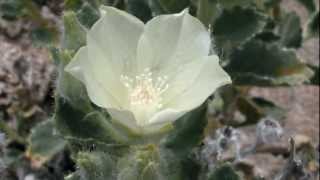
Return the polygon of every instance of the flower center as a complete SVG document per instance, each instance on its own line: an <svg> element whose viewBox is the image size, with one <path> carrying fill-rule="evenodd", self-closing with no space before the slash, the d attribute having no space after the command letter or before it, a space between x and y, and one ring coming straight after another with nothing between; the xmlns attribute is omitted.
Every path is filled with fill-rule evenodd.
<svg viewBox="0 0 320 180"><path fill-rule="evenodd" d="M162 106L161 100L162 102L161 94L167 90L169 86L166 82L167 81L167 77L165 76L161 76L154 78L152 73L149 68L146 68L141 74L134 77L134 79L124 75L121 76L121 81L128 90L129 96L129 101L131 106L142 106L146 108L152 106L152 107L161 108Z"/></svg>

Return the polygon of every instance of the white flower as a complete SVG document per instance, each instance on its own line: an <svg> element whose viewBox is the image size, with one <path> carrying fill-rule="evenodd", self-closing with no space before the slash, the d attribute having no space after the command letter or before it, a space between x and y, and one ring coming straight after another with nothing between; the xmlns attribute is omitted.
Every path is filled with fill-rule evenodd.
<svg viewBox="0 0 320 180"><path fill-rule="evenodd" d="M79 50L65 70L84 83L91 101L97 105L106 109L112 117L113 121L121 124L137 133L147 134L156 131L169 125L187 112L199 106L219 87L231 82L230 78L219 64L219 58L215 55L209 55L211 44L210 34L201 22L189 14L186 10L178 14L157 16L145 24L132 15L111 7L101 6L101 17L87 33L87 45Z"/></svg>

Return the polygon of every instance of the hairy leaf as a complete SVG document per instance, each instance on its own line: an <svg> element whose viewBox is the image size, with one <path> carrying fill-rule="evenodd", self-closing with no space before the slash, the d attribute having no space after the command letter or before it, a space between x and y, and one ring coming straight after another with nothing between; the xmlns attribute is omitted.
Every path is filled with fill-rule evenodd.
<svg viewBox="0 0 320 180"><path fill-rule="evenodd" d="M152 13L148 3L148 0L126 0L127 7L127 11L140 19L144 22L146 22L152 18Z"/></svg>
<svg viewBox="0 0 320 180"><path fill-rule="evenodd" d="M261 41L253 40L248 42L242 47L238 48L231 56L229 64L226 67L226 69L232 77L234 84L243 85L289 85L300 84L304 82L309 80L313 73L307 66L298 59L294 51L282 48L279 44L275 43L267 44Z"/></svg>
<svg viewBox="0 0 320 180"><path fill-rule="evenodd" d="M231 9L238 6L245 7L249 6L249 5L254 3L254 0L218 0L218 1L222 6L223 7L229 9Z"/></svg>
<svg viewBox="0 0 320 180"><path fill-rule="evenodd" d="M92 4L85 2L82 6L77 12L77 16L82 25L89 29L90 29L91 26L98 20L100 15L98 9L93 6Z"/></svg>
<svg viewBox="0 0 320 180"><path fill-rule="evenodd" d="M62 137L58 135L54 126L54 122L52 120L48 120L38 125L34 128L32 130L29 139L28 155L35 158L44 160L45 161L49 160L56 154L62 151L66 144L66 142Z"/></svg>
<svg viewBox="0 0 320 180"><path fill-rule="evenodd" d="M40 26L33 29L32 28L31 35L31 39L33 40L33 44L39 46L49 46L56 44L58 41L59 34L57 28L48 26Z"/></svg>
<svg viewBox="0 0 320 180"><path fill-rule="evenodd" d="M319 37L319 11L315 12L314 13L310 18L308 21L306 29L305 34L304 33L305 38L318 37Z"/></svg>
<svg viewBox="0 0 320 180"><path fill-rule="evenodd" d="M281 36L280 42L285 46L291 48L297 48L301 46L302 42L302 31L300 19L299 17L295 12L291 12L291 13L284 14L284 16L281 21L280 23L279 30L278 29L280 38Z"/></svg>
<svg viewBox="0 0 320 180"><path fill-rule="evenodd" d="M62 48L65 49L73 50L77 50L82 46L86 44L86 33L84 27L82 26L81 25L76 16L76 13L75 13L71 11L66 11L63 16L64 28L64 32Z"/></svg>
<svg viewBox="0 0 320 180"><path fill-rule="evenodd" d="M197 13L197 17L207 26L211 25L215 20L221 12L221 8L219 8L218 3L219 5L218 0L199 0L198 5Z"/></svg>
<svg viewBox="0 0 320 180"><path fill-rule="evenodd" d="M173 13L177 13L181 11L190 5L190 1L188 0L158 0L160 5L161 5L161 6L166 12Z"/></svg>
<svg viewBox="0 0 320 180"><path fill-rule="evenodd" d="M319 80L320 76L319 71L319 66L311 65L310 64L308 65L310 69L311 68L314 72L314 74L312 78L311 77L311 82L309 82L313 85L317 85L318 86L320 85Z"/></svg>
<svg viewBox="0 0 320 180"><path fill-rule="evenodd" d="M19 17L23 15L24 13L24 5L23 1L19 0L7 0L5 1L0 1L0 17L10 20L14 20Z"/></svg>
<svg viewBox="0 0 320 180"><path fill-rule="evenodd" d="M258 12L253 9L245 9L238 7L231 10L224 10L220 16L218 17L213 25L213 35L216 44L219 49L223 51L223 54L226 54L228 56L232 49L239 46L240 44L244 43L251 38L255 36L258 32L262 31L266 23L266 19L264 15Z"/></svg>
<svg viewBox="0 0 320 180"><path fill-rule="evenodd" d="M165 147L170 149L175 152L180 156L183 156L190 152L190 150L194 147L199 144L203 137L203 132L205 127L207 123L206 114L206 108L207 104L206 103L202 105L202 106L195 110L186 114L180 119L175 122L175 130L166 137L164 144Z"/></svg>
<svg viewBox="0 0 320 180"><path fill-rule="evenodd" d="M94 151L95 152L81 152L77 154L76 158L76 162L79 167L79 173L81 177L81 180L114 180L115 178L115 163L111 156L106 153L102 152L98 152Z"/></svg>

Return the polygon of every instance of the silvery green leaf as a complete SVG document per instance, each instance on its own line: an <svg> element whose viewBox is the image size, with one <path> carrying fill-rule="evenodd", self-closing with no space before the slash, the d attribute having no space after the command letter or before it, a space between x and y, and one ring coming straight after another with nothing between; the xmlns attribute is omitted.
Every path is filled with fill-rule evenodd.
<svg viewBox="0 0 320 180"><path fill-rule="evenodd" d="M77 11L75 10L80 9L83 3L83 0L65 0L64 3L65 8L66 10L70 10Z"/></svg>
<svg viewBox="0 0 320 180"><path fill-rule="evenodd" d="M7 0L5 1L0 1L0 17L10 20L14 20L20 16L22 16L24 13L24 5L23 1L19 0Z"/></svg>
<svg viewBox="0 0 320 180"><path fill-rule="evenodd" d="M229 72L233 78L233 83L241 85L258 85L262 86L271 85L289 85L300 84L304 82L308 82L313 75L312 69L308 68L306 64L302 63L300 59L296 55L294 51L284 48L280 45L276 43L272 43L268 44L258 40L252 40L239 47L236 51L232 53L229 64L226 67L227 72Z"/></svg>
<svg viewBox="0 0 320 180"><path fill-rule="evenodd" d="M151 10L149 6L149 0L126 0L127 7L127 11L137 17L144 22L146 22L152 18L152 14ZM152 1L154 0L150 0Z"/></svg>
<svg viewBox="0 0 320 180"><path fill-rule="evenodd" d="M292 13L284 13L279 26L278 33L281 38L280 37L280 42L283 46L291 48L298 48L301 46L302 42L302 30L301 26L300 17L294 12L290 12Z"/></svg>
<svg viewBox="0 0 320 180"><path fill-rule="evenodd" d="M77 16L82 25L86 27L86 28L90 28L99 18L100 14L99 15L99 10L96 8L91 4L87 2L84 2L81 7L77 12Z"/></svg>
<svg viewBox="0 0 320 180"><path fill-rule="evenodd" d="M213 36L216 47L217 46L218 50L222 51L223 56L228 56L232 50L252 38L258 33L262 31L266 24L267 20L265 15L259 12L254 9L245 9L240 7L236 7L229 10L224 10L220 16L216 19L213 25Z"/></svg>
<svg viewBox="0 0 320 180"><path fill-rule="evenodd" d="M163 180L160 178L159 169L160 171L159 164L159 154L158 147L154 145L147 145L145 146L137 147L133 147L130 152L126 155L120 158L117 165L118 172L117 179L120 180L147 180L151 179L156 180Z"/></svg>
<svg viewBox="0 0 320 180"><path fill-rule="evenodd" d="M314 72L314 74L312 78L311 77L311 81L310 84L318 86L320 85L319 82L320 75L319 74L319 66L309 64L308 67L312 69Z"/></svg>
<svg viewBox="0 0 320 180"><path fill-rule="evenodd" d="M56 27L44 26L40 26L33 29L32 28L31 34L31 38L33 41L34 45L42 47L41 46L49 47L54 45L58 42L59 38L59 33L57 28Z"/></svg>
<svg viewBox="0 0 320 180"><path fill-rule="evenodd" d="M222 10L219 6L218 0L198 0L198 2L197 17L207 26L215 21L216 18L218 17Z"/></svg>
<svg viewBox="0 0 320 180"><path fill-rule="evenodd" d="M54 155L60 152L65 148L66 142L57 132L54 126L54 122L52 120L48 120L41 123L32 129L31 133L29 137L28 155L32 157L38 157L46 161L46 160L50 160Z"/></svg>
<svg viewBox="0 0 320 180"><path fill-rule="evenodd" d="M81 180L114 180L115 178L115 163L111 156L108 154L103 152L99 152L93 151L95 152L79 152L76 156L76 162L79 167L79 174L81 178Z"/></svg>
<svg viewBox="0 0 320 180"><path fill-rule="evenodd" d="M190 5L190 1L188 0L158 0L159 2L159 3L164 10L169 13L176 13L181 11L186 8Z"/></svg>
<svg viewBox="0 0 320 180"><path fill-rule="evenodd" d="M72 11L65 11L63 17L64 27L64 31L62 48L65 49L76 50L80 48L81 46L85 45L86 41L86 32L84 28L80 23L77 18L75 13Z"/></svg>
<svg viewBox="0 0 320 180"><path fill-rule="evenodd" d="M195 110L188 113L181 118L175 122L174 127L175 125L175 130L168 135L164 141L162 145L174 152L178 156L184 156L188 154L192 149L200 143L204 135L204 129L207 123L206 114L206 108L207 104L206 103L201 106Z"/></svg>
<svg viewBox="0 0 320 180"><path fill-rule="evenodd" d="M319 10L315 12L311 15L311 16L307 23L306 29L304 33L304 37L307 38L315 37L319 37Z"/></svg>
<svg viewBox="0 0 320 180"><path fill-rule="evenodd" d="M256 2L253 0L218 0L218 1L221 5L224 8L231 9L238 6L239 7L249 7L247 6L252 5Z"/></svg>
<svg viewBox="0 0 320 180"><path fill-rule="evenodd" d="M160 0L148 0L148 4L152 12L153 17L154 16L162 14L165 14L166 12L161 5L159 1Z"/></svg>

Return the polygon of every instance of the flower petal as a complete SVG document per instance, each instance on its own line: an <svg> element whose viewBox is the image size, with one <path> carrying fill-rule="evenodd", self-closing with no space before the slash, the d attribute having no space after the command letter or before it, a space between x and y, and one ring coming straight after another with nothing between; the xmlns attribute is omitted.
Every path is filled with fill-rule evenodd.
<svg viewBox="0 0 320 180"><path fill-rule="evenodd" d="M231 83L231 80L229 76L222 68L219 64L219 58L214 55L201 58L184 67L185 70L182 71L169 82L171 82L170 87L164 95L165 102L164 103L164 107L177 110L178 111L188 111L193 109L197 107L203 103L216 89L223 85Z"/></svg>
<svg viewBox="0 0 320 180"><path fill-rule="evenodd" d="M164 110L157 113L149 120L149 126L162 126L167 123L172 122L176 120L182 116L185 112L181 111L177 111L173 109L164 109Z"/></svg>
<svg viewBox="0 0 320 180"><path fill-rule="evenodd" d="M93 26L87 34L87 39L88 53L90 60L86 65L88 69L93 69L94 76L97 81L122 104L127 104L126 90L120 81L120 77L123 73L127 73L132 69L130 63L134 62L136 56L136 52L138 41L143 31L144 25L142 22L133 16L125 12L112 7L102 6L101 11L101 17Z"/></svg>
<svg viewBox="0 0 320 180"><path fill-rule="evenodd" d="M138 70L140 72L147 68L156 73L158 70L163 74L168 74L173 71L179 66L200 57L207 56L209 53L211 42L209 33L201 22L197 19L193 17L186 10L178 14L157 16L151 20L146 24L145 29L140 39L137 52Z"/></svg>
<svg viewBox="0 0 320 180"><path fill-rule="evenodd" d="M131 130L135 133L142 133L138 131L141 131L140 127L137 124L134 116L132 112L125 110L121 110L110 108L107 109L107 110L110 114L112 116L113 122L118 123L123 126L130 129Z"/></svg>
<svg viewBox="0 0 320 180"><path fill-rule="evenodd" d="M87 47L84 47L80 48L71 61L65 68L65 72L66 70L68 72L76 78L84 83L88 93L88 95L93 102L97 105L103 107L119 107L120 105L114 97L109 93L104 88L94 77L93 70L88 68L86 68L86 65L89 60L88 59L88 54Z"/></svg>

